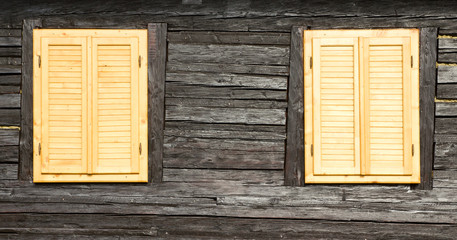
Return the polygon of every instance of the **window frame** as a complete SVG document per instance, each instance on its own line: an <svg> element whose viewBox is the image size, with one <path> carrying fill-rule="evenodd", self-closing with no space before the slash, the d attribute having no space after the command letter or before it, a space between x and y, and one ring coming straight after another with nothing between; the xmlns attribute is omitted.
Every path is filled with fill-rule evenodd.
<svg viewBox="0 0 457 240"><path fill-rule="evenodd" d="M146 27L138 26L133 27L139 29L147 29L148 35L147 39L148 45L147 49L148 61L147 71L148 81L148 183L158 183L162 182L164 127L165 116L164 101L165 81L166 49L167 23L148 23ZM47 26L41 18L24 19L22 31L22 73L21 82L22 86L21 103L21 117L20 132L19 155L19 180L32 182L33 178L33 29L38 28L50 29L61 28L70 29L91 28L131 29L132 26L120 23L114 27L106 27L97 22L87 23L81 26L51 26Z"/></svg>
<svg viewBox="0 0 457 240"><path fill-rule="evenodd" d="M304 73L303 44L303 31L308 28L301 26L293 26L291 33L290 62L290 73L288 87L288 105L286 126L287 130L285 165L284 176L286 185L293 186L305 186L304 173L304 164L305 160L304 151ZM435 96L436 74L437 38L437 28L428 27L426 28L419 28L419 63L420 121L420 160L421 184L410 184L413 189L432 189L432 173L434 153L434 131L435 107L434 102Z"/></svg>

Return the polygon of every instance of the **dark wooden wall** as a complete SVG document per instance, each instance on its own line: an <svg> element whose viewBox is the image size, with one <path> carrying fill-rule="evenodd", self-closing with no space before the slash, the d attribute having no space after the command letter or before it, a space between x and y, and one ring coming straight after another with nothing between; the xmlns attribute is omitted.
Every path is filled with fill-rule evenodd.
<svg viewBox="0 0 457 240"><path fill-rule="evenodd" d="M57 2L48 0L37 3L9 1L0 14L0 238L43 239L74 238L78 239L123 238L148 239L152 237L171 238L223 239L227 238L372 239L454 239L457 234L457 44L457 5L450 1L435 1L432 5L427 1L347 1L336 4L329 1L298 1L278 2L228 0L212 1L109 1L102 5L93 1L78 0ZM434 190L411 190L407 185L314 185L302 187L284 187L285 140L290 48L290 32L293 25L316 28L439 27L438 71L435 128ZM17 180L21 87L21 31L23 18L41 17L44 27L70 28L103 27L147 28L147 23L162 22L168 23L165 98L166 116L164 138L163 183L141 184L35 184Z"/></svg>

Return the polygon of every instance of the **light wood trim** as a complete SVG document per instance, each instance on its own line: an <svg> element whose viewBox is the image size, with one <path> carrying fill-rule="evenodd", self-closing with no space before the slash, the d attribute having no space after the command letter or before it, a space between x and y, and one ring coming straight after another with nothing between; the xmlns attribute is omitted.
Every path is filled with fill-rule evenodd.
<svg viewBox="0 0 457 240"><path fill-rule="evenodd" d="M321 119L320 88L320 56L321 38L313 38L312 41L312 64L312 81L312 85L313 89L312 94L313 123L313 138L312 142L313 146L313 167L314 165L313 174L323 174L322 169L321 154L321 150L320 146L321 142L321 131L320 133L321 125Z"/></svg>

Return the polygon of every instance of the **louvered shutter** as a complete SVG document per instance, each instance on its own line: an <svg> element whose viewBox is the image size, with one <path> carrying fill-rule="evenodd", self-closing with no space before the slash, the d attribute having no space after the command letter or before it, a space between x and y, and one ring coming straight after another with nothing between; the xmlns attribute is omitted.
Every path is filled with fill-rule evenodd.
<svg viewBox="0 0 457 240"><path fill-rule="evenodd" d="M139 149L138 126L139 122L138 109L139 105L138 96L138 70L139 64L138 55L138 40L133 38L118 39L106 38L94 38L92 42L93 80L93 100L92 104L93 114L93 150L94 167L93 170L96 173L138 173L139 166L139 159L138 157Z"/></svg>
<svg viewBox="0 0 457 240"><path fill-rule="evenodd" d="M34 182L71 182L75 181L92 182L147 182L148 165L147 118L147 30L97 30L39 29L34 31Z"/></svg>
<svg viewBox="0 0 457 240"><path fill-rule="evenodd" d="M412 29L381 30L304 30L304 75L305 163L305 181L309 183L416 183L420 182L419 121L419 101L418 30Z"/></svg>
<svg viewBox="0 0 457 240"><path fill-rule="evenodd" d="M360 143L359 135L358 82L358 38L314 38L312 43L313 65L313 100L314 132L313 136L314 172L317 175L336 174L342 174L351 175L360 173L360 153L359 149Z"/></svg>

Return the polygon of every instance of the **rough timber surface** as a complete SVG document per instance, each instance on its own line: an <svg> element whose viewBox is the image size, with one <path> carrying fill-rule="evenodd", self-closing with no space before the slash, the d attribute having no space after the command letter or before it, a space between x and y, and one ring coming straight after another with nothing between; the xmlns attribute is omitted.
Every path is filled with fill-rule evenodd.
<svg viewBox="0 0 457 240"><path fill-rule="evenodd" d="M316 29L341 28L367 28L430 27L439 28L439 34L457 36L457 4L451 1L381 1L353 0L337 2L313 0L309 1L256 1L222 0L210 1L174 0L170 1L110 0L104 4L87 0L30 2L32 1L4 1L0 18L0 59L0 94L19 94L23 61L17 52L25 47L19 45L24 19L42 18L43 28L147 28L149 23L166 23L168 32L166 37L170 52L166 63L165 108L169 114L165 121L163 152L164 177L168 182L147 184L32 184L28 181L15 181L19 139L19 129L0 129L0 169L9 169L0 173L0 192L0 238L39 239L110 239L114 238L157 239L225 239L230 238L255 239L284 238L307 239L454 239L457 234L456 182L457 105L451 102L437 102L436 110L434 190L412 190L406 185L308 185L304 187L283 186L283 176L288 105L287 80L292 68L290 58L294 56L290 47L292 25ZM437 99L457 99L455 94L457 53L454 40L440 38L438 60L445 64L438 65ZM0 109L0 126L18 126L21 115L16 106ZM18 106L10 99L0 104ZM210 113L212 109L219 113L215 119ZM435 91L432 86L427 93Z"/></svg>

